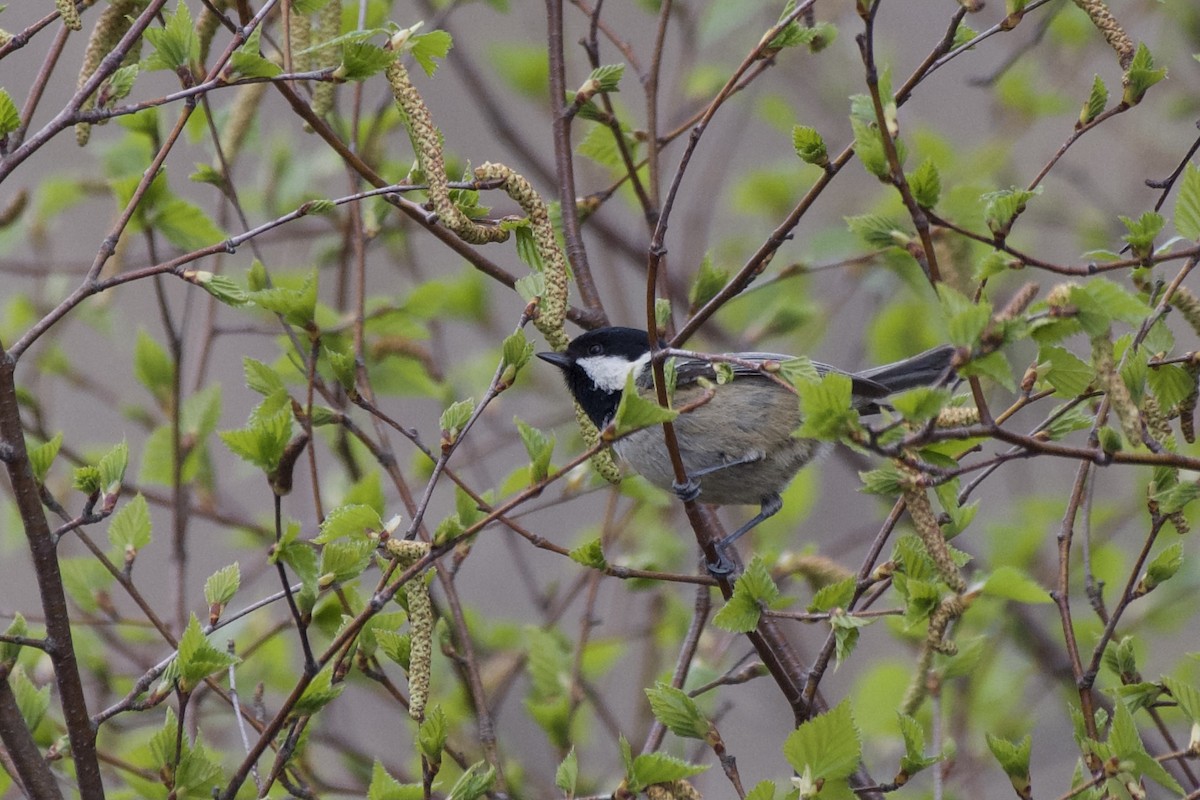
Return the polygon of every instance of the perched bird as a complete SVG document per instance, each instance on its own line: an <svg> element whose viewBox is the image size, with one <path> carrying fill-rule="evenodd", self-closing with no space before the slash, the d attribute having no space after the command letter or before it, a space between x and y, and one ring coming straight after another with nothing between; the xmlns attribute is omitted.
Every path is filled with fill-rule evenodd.
<svg viewBox="0 0 1200 800"><path fill-rule="evenodd" d="M662 431L655 425L615 441L614 448L622 460L656 486L674 491L683 499L719 505L760 504L760 511L753 519L718 543L718 552L782 507L781 493L798 471L819 453L823 443L793 435L802 422L797 396L780 382L755 367L768 361L785 362L794 356L761 352L727 353L714 359L729 358L734 379L718 385L714 361L676 356L673 407L682 408L701 400L712 385L712 397L677 417L673 424L688 481L677 485ZM541 352L537 356L561 369L570 393L597 427L602 429L612 421L631 371L639 393L654 397L650 344L646 331L624 327L605 327L585 333L572 340L565 352ZM942 346L898 362L852 375L852 405L862 414L879 412L879 402L889 394L951 378L954 347ZM842 370L812 362L819 375ZM714 572L728 572L728 563L709 565Z"/></svg>

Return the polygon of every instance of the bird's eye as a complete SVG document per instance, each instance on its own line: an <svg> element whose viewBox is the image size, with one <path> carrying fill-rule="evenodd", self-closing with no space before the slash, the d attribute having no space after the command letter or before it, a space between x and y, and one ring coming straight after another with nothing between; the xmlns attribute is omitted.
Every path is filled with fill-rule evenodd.
<svg viewBox="0 0 1200 800"><path fill-rule="evenodd" d="M597 343L590 346L588 351L590 355L594 356L596 355L600 355L603 353L603 349L602 345Z"/></svg>

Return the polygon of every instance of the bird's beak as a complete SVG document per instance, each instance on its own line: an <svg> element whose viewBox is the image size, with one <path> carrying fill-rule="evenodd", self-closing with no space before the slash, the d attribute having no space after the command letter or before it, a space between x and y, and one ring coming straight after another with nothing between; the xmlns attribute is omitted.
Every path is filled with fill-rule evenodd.
<svg viewBox="0 0 1200 800"><path fill-rule="evenodd" d="M564 353L552 352L540 352L535 355L541 359L549 363L554 365L563 370L567 370L571 367L573 362L571 358Z"/></svg>

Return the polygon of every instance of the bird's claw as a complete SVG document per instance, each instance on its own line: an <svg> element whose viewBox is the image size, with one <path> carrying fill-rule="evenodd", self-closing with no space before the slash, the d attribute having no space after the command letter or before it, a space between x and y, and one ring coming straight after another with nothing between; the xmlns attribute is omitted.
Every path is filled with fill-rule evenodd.
<svg viewBox="0 0 1200 800"><path fill-rule="evenodd" d="M725 554L724 549L718 549L717 556L715 561L706 561L705 566L710 576L718 580L728 579L735 571L735 565Z"/></svg>
<svg viewBox="0 0 1200 800"><path fill-rule="evenodd" d="M688 502L696 500L700 496L701 489L699 481L689 476L685 482L673 482L672 489L679 499L684 502Z"/></svg>

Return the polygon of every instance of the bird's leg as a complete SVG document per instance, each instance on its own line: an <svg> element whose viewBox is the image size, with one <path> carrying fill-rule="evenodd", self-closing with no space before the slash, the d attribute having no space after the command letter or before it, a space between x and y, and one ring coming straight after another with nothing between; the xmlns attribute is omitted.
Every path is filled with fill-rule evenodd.
<svg viewBox="0 0 1200 800"><path fill-rule="evenodd" d="M735 460L724 462L710 466L688 473L687 478L684 482L674 482L672 488L681 501L686 502L695 500L700 496L701 490L700 484L698 479L706 475L729 468L757 462L765 458L765 454L760 451L751 451L751 452Z"/></svg>
<svg viewBox="0 0 1200 800"><path fill-rule="evenodd" d="M783 505L781 496L776 492L763 499L759 513L739 528L716 543L715 547L718 558L716 562L707 564L710 573L715 577L720 577L729 574L733 568L729 560L725 555L725 550L739 538L762 522L780 511Z"/></svg>

